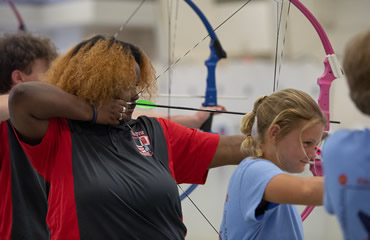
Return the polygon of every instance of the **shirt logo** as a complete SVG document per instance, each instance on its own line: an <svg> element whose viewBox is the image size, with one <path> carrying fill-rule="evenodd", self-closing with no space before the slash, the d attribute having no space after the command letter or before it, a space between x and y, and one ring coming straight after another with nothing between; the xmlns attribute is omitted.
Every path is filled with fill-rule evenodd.
<svg viewBox="0 0 370 240"><path fill-rule="evenodd" d="M347 182L347 176L345 174L341 174L338 179L340 184L343 185L345 185Z"/></svg>
<svg viewBox="0 0 370 240"><path fill-rule="evenodd" d="M140 132L132 132L132 136L136 146L137 146L138 149L140 154L144 156L152 156L151 146L149 137L146 134L145 136L143 131L138 131Z"/></svg>

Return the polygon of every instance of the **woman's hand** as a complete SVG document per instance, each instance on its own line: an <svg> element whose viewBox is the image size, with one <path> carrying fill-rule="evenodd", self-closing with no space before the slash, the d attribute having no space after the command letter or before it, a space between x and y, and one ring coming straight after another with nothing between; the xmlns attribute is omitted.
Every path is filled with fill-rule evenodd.
<svg viewBox="0 0 370 240"><path fill-rule="evenodd" d="M209 117L211 113L212 112L196 111L194 115L195 120L198 126L195 128L200 128L200 127ZM201 107L201 109L213 110L220 111L226 111L226 109L225 107L221 105L216 105L218 106L210 107ZM219 114L221 113L212 113L215 115Z"/></svg>
<svg viewBox="0 0 370 240"><path fill-rule="evenodd" d="M100 124L109 125L117 125L122 121L130 120L127 118L129 118L126 113L128 109L128 107L125 101L120 99L116 99L111 102L97 109L97 116L96 123Z"/></svg>

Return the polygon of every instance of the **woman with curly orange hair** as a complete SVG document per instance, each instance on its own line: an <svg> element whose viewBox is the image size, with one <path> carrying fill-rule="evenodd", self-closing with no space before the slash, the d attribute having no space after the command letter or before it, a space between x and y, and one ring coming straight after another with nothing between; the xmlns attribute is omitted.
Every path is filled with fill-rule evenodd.
<svg viewBox="0 0 370 240"><path fill-rule="evenodd" d="M96 36L79 44L55 61L46 75L45 83L41 83L48 91L39 91L39 84L22 84L13 89L9 100L11 120L19 135L20 141L34 167L45 180L50 183L47 220L52 239L184 239L186 228L182 221L182 213L177 184L184 183L204 184L209 168L238 163L245 157L239 150L243 136L221 136L184 127L165 119L141 117L135 120L130 119L135 106L126 104L138 100L138 93L142 91L150 95L155 93L156 87L153 68L150 61L140 49L130 44L111 38ZM61 115L69 106L64 97L68 92L96 106L100 106L115 99L123 100L122 110L116 121L116 125L102 125L70 120L68 116Z"/></svg>

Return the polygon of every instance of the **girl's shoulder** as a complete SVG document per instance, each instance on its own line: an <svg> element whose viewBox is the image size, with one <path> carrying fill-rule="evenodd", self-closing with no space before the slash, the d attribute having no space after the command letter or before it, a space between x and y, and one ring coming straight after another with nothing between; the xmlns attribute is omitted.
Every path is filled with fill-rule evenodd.
<svg viewBox="0 0 370 240"><path fill-rule="evenodd" d="M281 171L275 164L270 161L266 159L260 158L255 158L249 157L247 158L246 158L241 162L239 167L245 170L252 171L258 171L256 172L264 171L262 172L271 171Z"/></svg>

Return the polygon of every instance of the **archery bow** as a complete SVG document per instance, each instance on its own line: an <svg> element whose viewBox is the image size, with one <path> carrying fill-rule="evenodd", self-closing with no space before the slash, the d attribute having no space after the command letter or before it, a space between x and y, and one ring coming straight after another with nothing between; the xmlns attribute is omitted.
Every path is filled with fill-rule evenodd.
<svg viewBox="0 0 370 240"><path fill-rule="evenodd" d="M330 89L332 82L336 79L341 78L343 74L339 63L333 49L331 44L324 30L318 21L310 11L298 0L289 0L310 22L313 26L319 36L326 54L324 61L324 73L317 80L320 90L318 101L320 107L327 118L327 124L324 131L329 131L330 127L330 118L329 103ZM314 165L310 165L310 170L314 176L322 176L321 160L318 158L314 160ZM306 219L313 210L315 208L312 206L308 206L301 214L302 222ZM320 157L321 155L319 148L317 152Z"/></svg>
<svg viewBox="0 0 370 240"><path fill-rule="evenodd" d="M207 75L206 89L205 96L205 101L201 104L204 106L217 106L217 97L216 78L215 71L218 61L223 58L227 57L226 53L223 49L221 44L216 34L211 25L201 10L190 0L184 0L195 12L199 17L204 25L211 39L210 46L210 53L209 58L205 62L206 67L208 72ZM213 113L211 113L209 117L204 124L199 128L203 131L210 132L213 118ZM181 200L185 199L197 186L197 184L192 184L189 188L184 191L180 196Z"/></svg>
<svg viewBox="0 0 370 240"><path fill-rule="evenodd" d="M299 9L310 22L313 26L318 34L325 50L326 54L324 61L324 71L323 75L318 78L317 82L320 88L320 93L318 101L320 107L323 111L328 121L325 131L329 130L330 117L329 104L330 89L332 82L336 79L341 77L342 73L341 68L330 42L325 32L320 24L310 11L298 0L288 0ZM210 36L217 37L208 21L205 19L204 15L194 3L189 0L185 0L194 10L198 14L202 20L202 22L204 18L208 24L204 23ZM321 167L321 163L320 159L315 159L313 166L311 165L310 169L314 176L318 176L322 175ZM211 70L213 74L209 74L207 80L207 86L209 77L210 76L214 77L214 75L216 64L219 59L218 60L216 56L216 63L208 67L207 62L206 63L208 70ZM313 207L307 207L301 215L304 221L313 209ZM244 7L251 0L248 0L240 9ZM188 189L186 193L190 193L193 189ZM211 57L212 55L212 40L211 42ZM170 68L179 61L177 61L168 68ZM212 89L208 94L213 94ZM214 81L214 90L216 90ZM218 105L216 100L216 104L211 106ZM231 16L224 21L227 21ZM207 101L207 92L206 94L206 99ZM192 188L196 188L193 185ZM182 198L186 198L183 195ZM215 94L215 99L217 96ZM213 93L217 94L216 92Z"/></svg>

